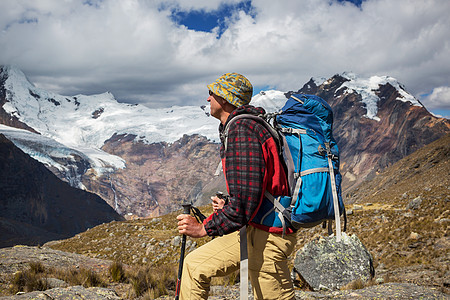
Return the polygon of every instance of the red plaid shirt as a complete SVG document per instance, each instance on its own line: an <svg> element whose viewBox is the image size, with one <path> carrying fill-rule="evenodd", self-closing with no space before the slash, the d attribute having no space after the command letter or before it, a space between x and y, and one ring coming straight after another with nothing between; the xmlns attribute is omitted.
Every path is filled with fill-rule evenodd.
<svg viewBox="0 0 450 300"><path fill-rule="evenodd" d="M265 127L254 120L248 118L244 118L232 123L229 129L227 150L225 150L223 137L220 153L224 169L230 201L223 209L214 213L204 221L205 228L209 236L223 235L235 231L248 224L270 232L281 233L283 228L268 227L250 222L259 209L266 188L272 195L288 195L288 186L284 170L278 154L275 141ZM221 124L219 128L221 136L226 125L234 116L244 113L265 114L264 109L247 105L238 108L230 115L225 125Z"/></svg>

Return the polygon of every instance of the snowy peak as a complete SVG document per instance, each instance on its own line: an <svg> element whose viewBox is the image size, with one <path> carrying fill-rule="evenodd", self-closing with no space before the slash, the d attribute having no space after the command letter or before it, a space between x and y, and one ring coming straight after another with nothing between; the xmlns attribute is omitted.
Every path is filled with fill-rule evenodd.
<svg viewBox="0 0 450 300"><path fill-rule="evenodd" d="M134 134L147 143L162 142L174 142L185 134L200 134L217 141L217 120L209 116L199 107L175 107L160 109L150 109L142 105L133 105L117 102L110 92L96 95L90 95L62 96L33 86L21 71L10 67L4 67L2 70L5 81L3 85L6 91L6 103L2 106L5 112L31 127L38 132L68 146L75 147L85 146L100 148L106 140L115 134Z"/></svg>
<svg viewBox="0 0 450 300"><path fill-rule="evenodd" d="M379 76L363 77L351 72L343 72L328 79L316 77L312 77L297 93L312 94L322 93L323 98L328 98L328 91L334 91L333 97L343 97L351 94L360 95L360 100L366 110L366 113L360 116L378 121L381 121L378 115L380 100L380 88L389 85L395 89L398 95L395 100L407 102L414 106L423 107L423 105L413 96L407 92L402 84L398 82L398 80L389 76ZM288 92L287 95L289 96L295 92Z"/></svg>
<svg viewBox="0 0 450 300"><path fill-rule="evenodd" d="M13 83L18 83L21 85L34 88L35 87L33 83L29 80L22 70L17 67L13 65L0 65L0 77L2 77L5 79L9 79L10 84Z"/></svg>
<svg viewBox="0 0 450 300"><path fill-rule="evenodd" d="M350 72L345 72L339 75L347 80L335 91L337 95L341 89L344 91L343 95L354 93L361 95L361 101L367 110L365 117L375 120L380 121L379 117L377 116L378 110L378 103L380 99L377 93L379 91L380 87L388 84L395 88L399 95L396 100L408 102L412 105L423 107L421 103L405 90L403 85L398 82L395 78L388 76L372 76L368 78L359 77L355 74Z"/></svg>

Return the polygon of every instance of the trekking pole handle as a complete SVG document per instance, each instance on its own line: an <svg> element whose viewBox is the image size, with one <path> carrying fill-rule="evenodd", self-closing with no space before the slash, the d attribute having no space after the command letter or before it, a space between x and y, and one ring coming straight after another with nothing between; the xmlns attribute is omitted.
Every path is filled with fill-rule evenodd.
<svg viewBox="0 0 450 300"><path fill-rule="evenodd" d="M178 276L176 286L176 294L175 299L178 300L179 298L180 289L182 273L184 260L186 244L186 235L182 234L182 241L180 257L179 264ZM191 208L192 205L189 203L185 203L187 204L182 204L183 208L183 214L190 214Z"/></svg>
<svg viewBox="0 0 450 300"><path fill-rule="evenodd" d="M228 195L224 195L224 193L220 191L219 190L216 194L216 195L219 199L223 199L225 201L225 205L228 204L229 200L229 196Z"/></svg>
<svg viewBox="0 0 450 300"><path fill-rule="evenodd" d="M189 203L185 204L182 204L183 208L183 214L190 214L191 206L193 206Z"/></svg>

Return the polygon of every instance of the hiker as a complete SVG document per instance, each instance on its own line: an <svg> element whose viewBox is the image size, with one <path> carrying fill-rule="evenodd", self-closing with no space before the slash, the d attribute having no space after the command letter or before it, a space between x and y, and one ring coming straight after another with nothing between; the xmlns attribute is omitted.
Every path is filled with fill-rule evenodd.
<svg viewBox="0 0 450 300"><path fill-rule="evenodd" d="M214 196L214 212L202 223L198 223L195 218L187 214L177 216L179 233L196 238L207 236L219 236L188 254L185 258L181 282L180 299L208 299L211 277L225 276L238 270L240 265L240 243L239 230L247 225L248 270L255 299L291 299L295 298L287 260L296 243L296 235L293 229L288 227L283 235L283 228L271 227L256 223L255 218L258 214L266 190L273 195L289 195L288 186L284 168L278 154L276 142L266 128L255 120L245 118L233 122L228 131L227 145L225 148L224 128L231 119L242 113L265 114L264 109L249 105L253 91L251 83L242 75L235 73L226 73L208 86L210 109L211 115L220 120L219 130L222 144L220 152L230 200L225 204Z"/></svg>

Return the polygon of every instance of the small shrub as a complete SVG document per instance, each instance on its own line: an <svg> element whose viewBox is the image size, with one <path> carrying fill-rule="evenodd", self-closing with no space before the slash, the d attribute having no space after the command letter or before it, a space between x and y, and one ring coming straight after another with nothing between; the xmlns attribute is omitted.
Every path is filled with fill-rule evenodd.
<svg viewBox="0 0 450 300"><path fill-rule="evenodd" d="M34 270L28 269L26 270L15 273L11 283L10 291L13 293L21 292L42 291L49 289L49 285L46 278L43 278L41 273L35 273Z"/></svg>
<svg viewBox="0 0 450 300"><path fill-rule="evenodd" d="M91 270L87 269L82 269L80 273L79 274L81 280L80 280L83 286L86 287L106 287L106 285L103 281L100 275Z"/></svg>
<svg viewBox="0 0 450 300"><path fill-rule="evenodd" d="M142 296L146 299L152 299L157 298L168 293L167 288L175 288L175 271L171 268L167 266L163 266L152 268L148 267L141 267L138 269L133 271L127 275L131 284L134 294L138 297Z"/></svg>
<svg viewBox="0 0 450 300"><path fill-rule="evenodd" d="M126 276L125 277L125 272L123 266L124 265L120 262L116 262L116 261L110 265L109 270L110 275L113 281L118 282L125 282Z"/></svg>
<svg viewBox="0 0 450 300"><path fill-rule="evenodd" d="M54 275L58 278L66 282L70 285L82 285L85 287L105 287L106 285L104 281L100 275L91 270L83 268L79 269L71 268L61 269L56 270Z"/></svg>
<svg viewBox="0 0 450 300"><path fill-rule="evenodd" d="M352 281L347 284L340 289L344 290L354 290L363 289L365 287L365 283L359 278L357 279Z"/></svg>
<svg viewBox="0 0 450 300"><path fill-rule="evenodd" d="M29 264L29 268L30 272L34 273L35 274L43 273L45 272L45 268L41 262L30 262Z"/></svg>

